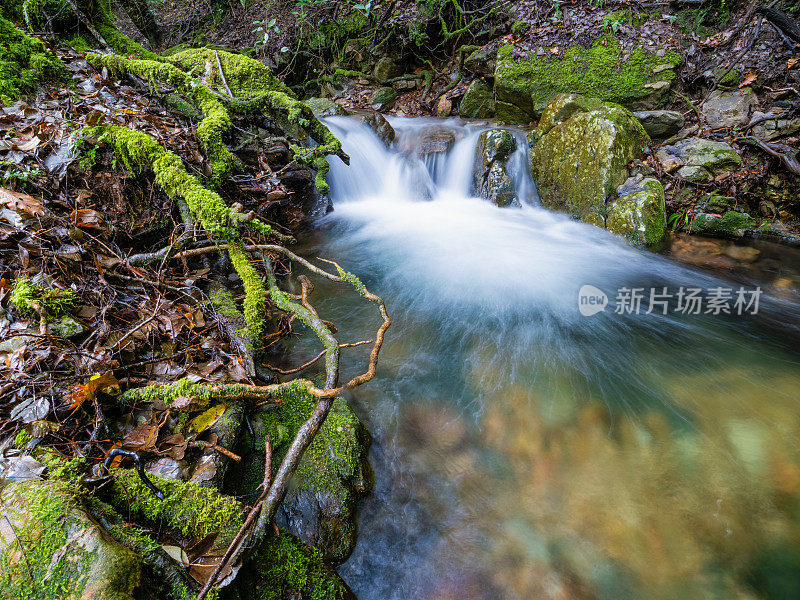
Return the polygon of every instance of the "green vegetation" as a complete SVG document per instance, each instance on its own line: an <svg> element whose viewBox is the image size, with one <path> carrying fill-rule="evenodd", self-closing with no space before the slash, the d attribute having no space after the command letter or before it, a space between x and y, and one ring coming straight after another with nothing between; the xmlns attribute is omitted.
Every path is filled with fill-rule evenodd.
<svg viewBox="0 0 800 600"><path fill-rule="evenodd" d="M35 283L26 275L17 280L11 294L11 301L17 311L24 316L33 316L38 314L37 305L41 308L47 317L55 317L64 315L72 311L78 303L78 296L71 290L47 289Z"/></svg>

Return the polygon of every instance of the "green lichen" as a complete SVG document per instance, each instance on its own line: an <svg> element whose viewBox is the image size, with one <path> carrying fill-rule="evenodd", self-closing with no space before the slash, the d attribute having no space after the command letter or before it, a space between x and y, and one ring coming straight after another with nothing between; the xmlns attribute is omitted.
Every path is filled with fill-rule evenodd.
<svg viewBox="0 0 800 600"><path fill-rule="evenodd" d="M73 539L76 527L81 529L91 526L88 519L79 517L80 500L73 487L65 482L53 481L46 482L31 480L12 484L3 490L3 500L6 507L7 525L12 524L17 512L21 513L23 526L12 525L14 542L9 544L0 555L0 598L11 600L59 600L69 597L80 597L86 591L87 597L101 594L105 600L132 600L132 590L139 584L139 559L122 547L104 549L106 553L113 552L113 556L104 555L101 562L97 550L88 551ZM102 591L94 588L99 582L104 585ZM62 553L58 560L53 560L57 553Z"/></svg>
<svg viewBox="0 0 800 600"><path fill-rule="evenodd" d="M25 94L32 92L41 84L46 82L65 83L69 81L69 75L63 62L49 51L41 40L26 34L16 27L7 19L0 17L0 103L11 104Z"/></svg>
<svg viewBox="0 0 800 600"><path fill-rule="evenodd" d="M39 313L34 306L38 304L48 317L56 317L64 315L72 311L78 303L79 297L71 290L47 289L35 283L26 275L17 280L11 294L11 301L17 311L23 316L33 316Z"/></svg>
<svg viewBox="0 0 800 600"><path fill-rule="evenodd" d="M625 58L619 43L613 36L605 36L589 48L574 46L568 48L557 58L545 49L542 56L535 52L523 58L515 58L513 45L502 46L498 51L495 85L495 91L498 101L498 117L509 122L520 120L520 110L528 121L538 116L552 97L560 93L577 93L625 105L634 105L653 95L656 90L648 86L660 81L670 82L675 79L674 67L680 64L681 58L676 52L668 51L662 58L639 47Z"/></svg>
<svg viewBox="0 0 800 600"><path fill-rule="evenodd" d="M164 479L154 475L148 475L164 494L164 500L159 500L147 487L134 469L119 469L114 471L113 502L120 510L129 511L132 516L145 522L163 525L188 537L201 538L215 532L219 532L218 540L221 545L225 545L224 540L231 541L244 521L244 507L234 498L221 494L215 489L202 486L196 483Z"/></svg>
<svg viewBox="0 0 800 600"><path fill-rule="evenodd" d="M207 86L198 82L188 74L174 65L156 60L142 60L130 59L117 55L101 55L90 53L86 56L88 62L95 66L104 66L118 74L134 74L147 80L155 90L159 82L167 83L178 91L192 98L204 116L197 128L197 137L201 142L209 160L215 182L219 184L231 169L238 168L240 163L223 142L222 136L231 126L230 115L216 94Z"/></svg>

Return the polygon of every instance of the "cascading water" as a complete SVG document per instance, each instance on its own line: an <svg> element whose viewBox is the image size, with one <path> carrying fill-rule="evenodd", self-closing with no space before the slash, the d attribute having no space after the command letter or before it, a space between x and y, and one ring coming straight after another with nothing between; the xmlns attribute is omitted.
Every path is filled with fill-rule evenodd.
<svg viewBox="0 0 800 600"><path fill-rule="evenodd" d="M365 126L341 116L326 120L352 159L350 168L333 158L330 172L335 210L323 219L308 248L309 255L333 257L385 299L393 320L382 355L377 379L350 400L375 436L371 453L377 487L361 508L359 541L353 556L339 570L361 600L591 598L780 598L800 584L800 380L797 300L761 297L761 315L646 313L649 289L740 287L632 247L601 230L541 209L525 166L528 160L522 133L509 166L522 207L500 208L471 194L475 145L482 128L449 121L392 119L398 137L390 150ZM375 328L374 315L354 299L330 293L319 311L354 341ZM616 314L611 306L589 317L578 310L578 292L583 285L593 285L613 298L622 287L646 289L641 313ZM432 128L449 132L455 140L449 151L427 156L418 152ZM353 352L344 367L356 373L364 356Z"/></svg>

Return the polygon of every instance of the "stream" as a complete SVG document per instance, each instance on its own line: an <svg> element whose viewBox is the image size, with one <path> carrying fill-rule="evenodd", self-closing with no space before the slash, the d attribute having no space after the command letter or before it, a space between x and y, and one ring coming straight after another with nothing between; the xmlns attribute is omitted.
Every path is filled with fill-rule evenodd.
<svg viewBox="0 0 800 600"><path fill-rule="evenodd" d="M348 398L374 436L370 457L375 470L375 490L360 506L358 545L339 572L362 600L798 598L800 593L800 308L795 290L800 277L798 251L787 251L780 264L782 287L773 284L777 276L727 279L724 271L701 270L633 247L602 230L541 208L527 169L527 145L521 131L510 168L521 207L500 208L470 193L477 135L487 126L431 119L390 119L398 137L388 149L369 128L344 116L325 119L351 157L351 167L330 159L334 209L303 244L306 256L333 258L385 299L392 318L375 380ZM332 285L316 281L319 314L337 324L340 342L372 337L379 322L374 307ZM673 310L679 289L732 289L731 314L687 314ZM419 148L432 128L450 133L456 141L446 153L420 156ZM609 297L605 309L584 317L577 301L582 286L592 286ZM364 369L368 346L345 350L343 380ZM757 311L733 304L740 287L751 301L757 285L763 290ZM624 290L642 289L641 311L625 311ZM648 311L651 289L673 295L667 307ZM312 335L301 337L297 361L319 352Z"/></svg>

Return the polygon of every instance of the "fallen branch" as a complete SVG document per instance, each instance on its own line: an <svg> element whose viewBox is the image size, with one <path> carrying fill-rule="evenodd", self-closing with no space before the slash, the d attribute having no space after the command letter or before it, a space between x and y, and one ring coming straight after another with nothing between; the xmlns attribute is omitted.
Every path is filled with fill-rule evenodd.
<svg viewBox="0 0 800 600"><path fill-rule="evenodd" d="M765 142L754 137L743 137L736 140L740 142L760 149L770 155L779 159L789 171L800 176L800 162L797 158L797 150L783 144Z"/></svg>

